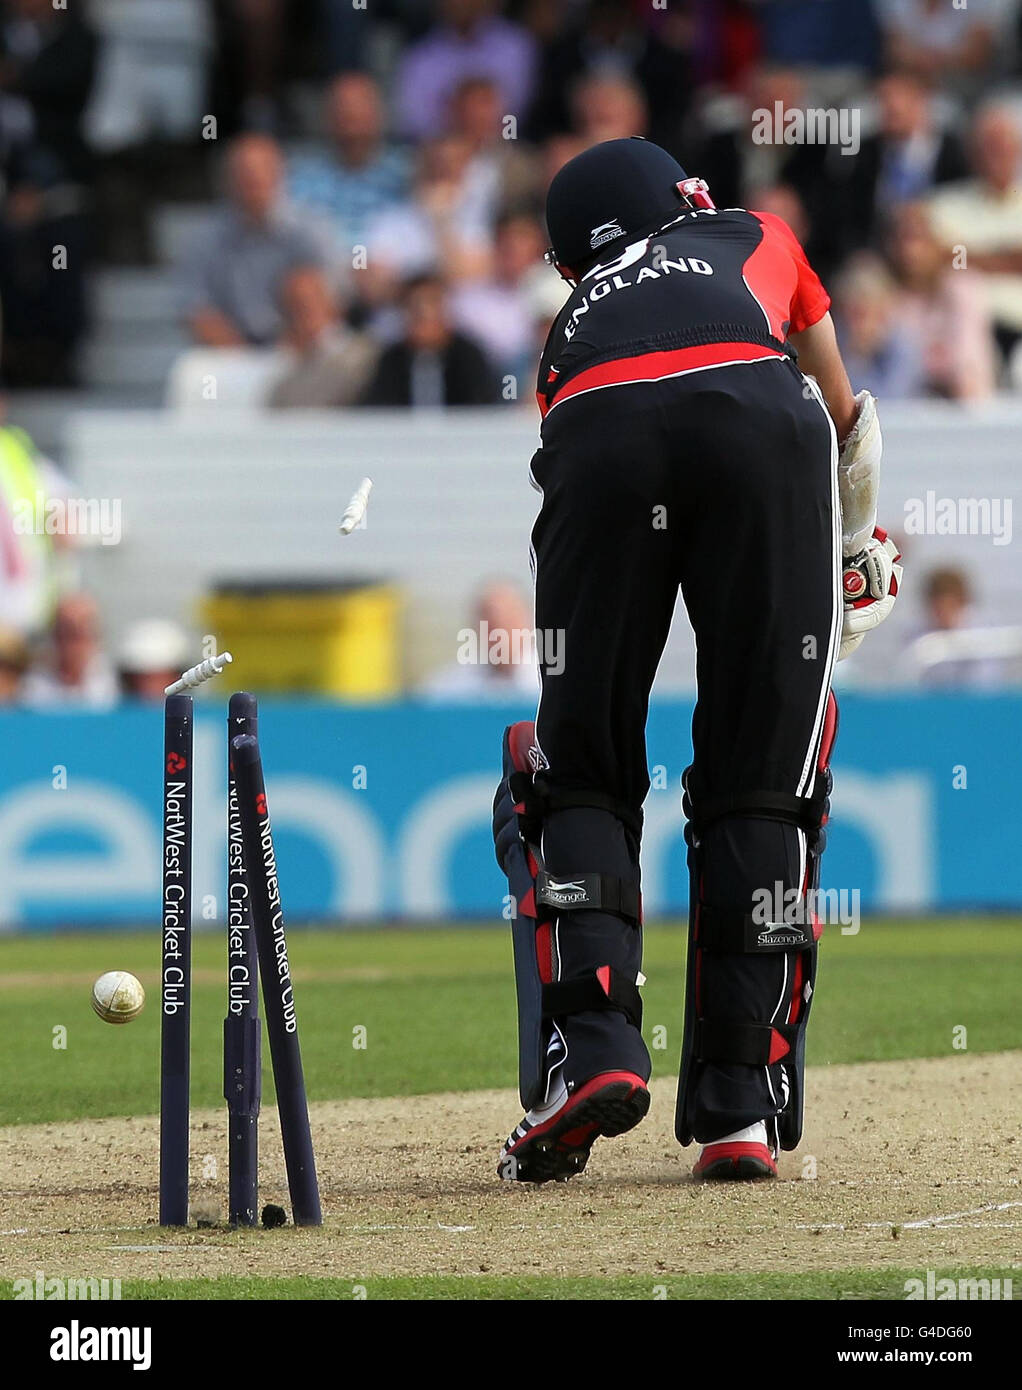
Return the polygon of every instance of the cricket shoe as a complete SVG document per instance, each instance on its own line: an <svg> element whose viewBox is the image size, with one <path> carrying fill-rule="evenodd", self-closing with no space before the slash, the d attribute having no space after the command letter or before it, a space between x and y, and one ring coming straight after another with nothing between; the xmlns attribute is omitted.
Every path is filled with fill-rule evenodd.
<svg viewBox="0 0 1022 1390"><path fill-rule="evenodd" d="M767 1141L767 1131L765 1121L760 1122L703 1146L693 1170L694 1179L709 1181L746 1181L777 1177L776 1156Z"/></svg>
<svg viewBox="0 0 1022 1390"><path fill-rule="evenodd" d="M543 1106L535 1108L527 1114L509 1137L501 1151L497 1172L502 1180L538 1183L554 1180L565 1181L584 1170L594 1141L599 1137L611 1137L623 1134L638 1124L649 1111L650 1097L646 1084L638 1075L624 1070L601 1073L570 1092L563 1081L559 1082L552 1099Z"/></svg>

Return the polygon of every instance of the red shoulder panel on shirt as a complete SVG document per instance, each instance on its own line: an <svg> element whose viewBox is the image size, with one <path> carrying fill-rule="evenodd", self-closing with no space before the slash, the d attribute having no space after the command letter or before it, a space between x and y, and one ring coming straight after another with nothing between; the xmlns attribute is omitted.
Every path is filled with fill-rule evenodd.
<svg viewBox="0 0 1022 1390"><path fill-rule="evenodd" d="M772 333L784 341L790 332L800 332L818 322L830 308L831 299L808 261L803 249L787 224L775 214L750 210L750 215L759 222L763 230L761 241L746 261L743 270L746 285L762 307Z"/></svg>

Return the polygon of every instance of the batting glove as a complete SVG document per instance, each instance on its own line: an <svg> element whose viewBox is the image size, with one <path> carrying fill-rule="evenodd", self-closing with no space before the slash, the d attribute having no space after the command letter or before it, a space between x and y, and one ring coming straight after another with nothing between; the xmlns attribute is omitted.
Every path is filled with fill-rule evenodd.
<svg viewBox="0 0 1022 1390"><path fill-rule="evenodd" d="M902 575L901 555L895 544L881 527L875 527L872 536L857 554L843 560L842 587L844 605L842 631L838 660L844 659L858 647L864 636L882 623L890 614L899 592Z"/></svg>

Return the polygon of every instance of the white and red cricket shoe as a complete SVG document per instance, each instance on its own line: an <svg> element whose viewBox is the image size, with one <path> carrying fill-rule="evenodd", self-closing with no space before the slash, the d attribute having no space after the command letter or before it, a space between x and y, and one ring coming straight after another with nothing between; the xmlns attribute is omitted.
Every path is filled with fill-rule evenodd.
<svg viewBox="0 0 1022 1390"><path fill-rule="evenodd" d="M746 1181L777 1177L776 1155L768 1143L766 1123L760 1122L703 1146L693 1170L693 1176L698 1180L721 1181Z"/></svg>
<svg viewBox="0 0 1022 1390"><path fill-rule="evenodd" d="M569 1093L563 1081L559 1081L551 1101L527 1113L501 1149L497 1172L500 1178L507 1181L541 1183L552 1180L565 1181L584 1170L595 1138L617 1136L635 1127L648 1113L650 1097L646 1084L639 1076L627 1071L602 1072Z"/></svg>

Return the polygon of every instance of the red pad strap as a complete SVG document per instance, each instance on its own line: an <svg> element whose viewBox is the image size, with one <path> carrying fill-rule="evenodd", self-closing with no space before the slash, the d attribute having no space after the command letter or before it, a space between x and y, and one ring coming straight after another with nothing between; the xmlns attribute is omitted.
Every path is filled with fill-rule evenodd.
<svg viewBox="0 0 1022 1390"><path fill-rule="evenodd" d="M828 768L837 732L838 722L838 706L833 690L829 691L817 764L818 770L822 772Z"/></svg>

